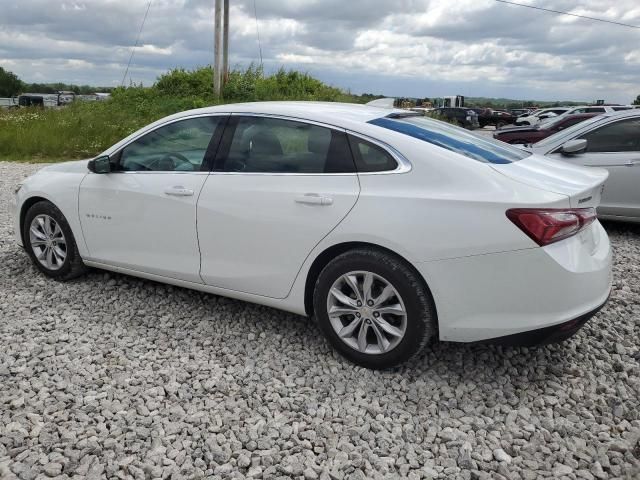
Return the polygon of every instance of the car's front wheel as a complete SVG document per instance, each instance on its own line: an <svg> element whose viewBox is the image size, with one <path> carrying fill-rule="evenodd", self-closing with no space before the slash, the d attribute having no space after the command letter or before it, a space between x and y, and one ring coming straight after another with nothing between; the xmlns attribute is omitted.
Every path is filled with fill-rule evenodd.
<svg viewBox="0 0 640 480"><path fill-rule="evenodd" d="M368 368L381 369L395 366L408 360L417 354L436 334L435 308L428 289L417 273L398 257L372 249L357 249L339 255L324 268L317 279L314 291L314 312L320 328L336 350L352 362Z"/></svg>
<svg viewBox="0 0 640 480"><path fill-rule="evenodd" d="M60 210L54 205L46 200L33 204L26 213L23 225L23 242L28 253L37 268L49 277L61 280L69 280L82 274L87 270L78 252L75 240L68 222Z"/></svg>

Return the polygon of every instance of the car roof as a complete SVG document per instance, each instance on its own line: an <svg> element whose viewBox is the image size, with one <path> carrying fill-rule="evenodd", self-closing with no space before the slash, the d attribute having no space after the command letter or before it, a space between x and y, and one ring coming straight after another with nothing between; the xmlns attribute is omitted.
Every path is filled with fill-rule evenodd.
<svg viewBox="0 0 640 480"><path fill-rule="evenodd" d="M618 118L623 117L631 117L640 116L640 110L636 109L626 109L628 110L623 110L601 113L598 115L601 117L608 118L613 117Z"/></svg>
<svg viewBox="0 0 640 480"><path fill-rule="evenodd" d="M176 118L212 113L246 113L292 117L346 128L394 113L398 114L407 113L405 110L371 106L360 104L332 102L290 101L272 101L268 102L259 102L227 104L181 112L171 117Z"/></svg>
<svg viewBox="0 0 640 480"><path fill-rule="evenodd" d="M589 118L595 116L596 116L602 112L588 112L586 113L580 113L569 115L566 117L567 119L572 118L572 119L577 118Z"/></svg>

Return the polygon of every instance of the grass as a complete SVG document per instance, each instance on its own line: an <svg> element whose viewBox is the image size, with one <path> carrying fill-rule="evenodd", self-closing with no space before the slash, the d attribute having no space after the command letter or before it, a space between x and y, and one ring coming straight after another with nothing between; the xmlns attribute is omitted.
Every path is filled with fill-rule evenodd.
<svg viewBox="0 0 640 480"><path fill-rule="evenodd" d="M102 102L77 102L61 109L36 109L0 110L0 160L46 162L88 158L96 155L136 130L158 119L175 112L217 104L211 93L212 73L210 68L205 67L190 71L175 69L161 76L152 87L133 86L115 89L110 100ZM275 100L307 100L364 102L370 100L372 96L358 97L339 89L329 86L305 73L281 70L272 75L265 76L260 69L251 66L245 70L231 71L223 93L224 103Z"/></svg>

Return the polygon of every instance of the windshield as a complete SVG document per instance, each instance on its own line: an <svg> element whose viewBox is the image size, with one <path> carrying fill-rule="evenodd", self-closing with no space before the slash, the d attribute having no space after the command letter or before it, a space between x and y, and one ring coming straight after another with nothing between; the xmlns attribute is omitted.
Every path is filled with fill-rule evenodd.
<svg viewBox="0 0 640 480"><path fill-rule="evenodd" d="M395 118L384 117L371 120L368 123L404 134L423 141L460 154L484 163L505 164L514 162L528 157L531 153L493 139L476 136L468 131L441 121L430 119L423 116Z"/></svg>
<svg viewBox="0 0 640 480"><path fill-rule="evenodd" d="M557 125L565 121L569 115L569 114L566 113L561 115L553 117L548 118L541 121L539 125L541 129L551 129L555 127Z"/></svg>
<svg viewBox="0 0 640 480"><path fill-rule="evenodd" d="M598 115L578 123L546 138L540 141L535 144L536 147L543 147L547 145L553 144L556 140L558 138L572 135L575 132L587 126L597 123L607 117L602 115Z"/></svg>

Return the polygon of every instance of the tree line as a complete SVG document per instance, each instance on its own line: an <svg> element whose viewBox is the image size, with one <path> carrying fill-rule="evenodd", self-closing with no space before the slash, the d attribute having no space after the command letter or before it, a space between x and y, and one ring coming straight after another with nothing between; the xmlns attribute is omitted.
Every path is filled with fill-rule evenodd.
<svg viewBox="0 0 640 480"><path fill-rule="evenodd" d="M25 83L14 73L0 67L0 97L12 97L26 92L49 93L55 93L59 91L72 91L77 94L91 94L97 91L110 92L115 89L111 87L98 87L87 85L79 85L60 83ZM528 107L538 103L533 101L517 102L506 99L496 99L467 97L467 106L480 106L494 108L515 108ZM174 69L169 76L165 75L160 77L158 82L162 88L163 82L169 84L179 79L193 93L191 84L194 72L188 74L184 70ZM209 90L210 69L206 68L194 71L201 77L196 79L205 89ZM382 97L383 96L365 93L359 96L357 101L364 102ZM282 70L275 75L301 75L296 72L287 74ZM639 94L632 104L640 106L640 96ZM432 100L428 98L423 98L421 105ZM553 106L555 102L542 102L547 106ZM404 100L410 100L415 104L419 103L414 99L400 99ZM191 82L185 82L182 77L189 78ZM256 70L255 74L262 76L262 72ZM252 71L251 66L246 72ZM310 77L304 80L310 82Z"/></svg>
<svg viewBox="0 0 640 480"><path fill-rule="evenodd" d="M26 92L49 93L53 94L59 91L71 91L77 94L91 94L97 91L104 92L109 92L114 89L110 87L98 87L87 85L80 85L68 84L60 82L54 83L30 83L24 82L14 73L0 67L0 97L12 97Z"/></svg>

